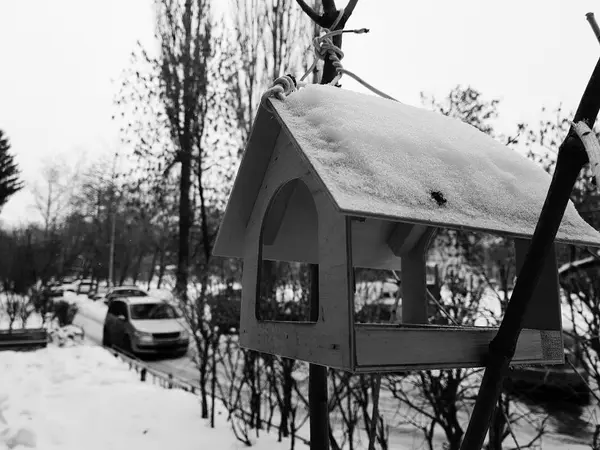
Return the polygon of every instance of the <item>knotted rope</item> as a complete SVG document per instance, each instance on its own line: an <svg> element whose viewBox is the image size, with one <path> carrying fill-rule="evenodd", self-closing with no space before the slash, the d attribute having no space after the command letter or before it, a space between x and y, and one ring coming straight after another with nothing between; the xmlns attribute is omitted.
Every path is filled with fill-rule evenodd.
<svg viewBox="0 0 600 450"><path fill-rule="evenodd" d="M343 67L341 60L344 56L344 52L333 41L333 37L346 33L350 33L361 34L370 32L365 28L349 30L335 30L344 14L344 7L339 12L337 17L330 29L324 28L325 34L313 38L313 49L315 58L312 64L300 79L301 87L305 78L314 70L317 65L319 60L324 60L328 56L336 71L336 75L333 80L328 84L336 86L343 75L349 76L374 93L384 98L395 101L397 100L374 87L357 75ZM267 108L269 108L266 98L275 97L283 101L285 97L295 91L298 86L294 78L288 74L276 79L272 85L263 95L260 102Z"/></svg>
<svg viewBox="0 0 600 450"><path fill-rule="evenodd" d="M291 74L287 74L277 78L273 83L270 88L266 90L263 94L261 98L261 103L265 108L270 109L270 105L266 102L267 98L271 97L275 97L282 101L284 100L286 96L290 94L296 90L297 84L295 79Z"/></svg>

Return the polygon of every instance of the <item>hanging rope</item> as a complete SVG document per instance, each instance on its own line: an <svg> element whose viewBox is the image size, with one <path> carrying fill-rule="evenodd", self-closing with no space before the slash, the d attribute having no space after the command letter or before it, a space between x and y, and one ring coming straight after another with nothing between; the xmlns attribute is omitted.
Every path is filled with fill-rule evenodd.
<svg viewBox="0 0 600 450"><path fill-rule="evenodd" d="M324 60L328 56L336 70L337 75L329 84L336 86L343 74L349 76L374 93L384 98L395 101L397 100L376 88L354 73L344 68L340 60L344 57L344 52L333 41L333 37L345 33L364 34L370 31L365 28L349 30L335 30L344 13L343 7L329 30L324 28L325 34L314 38L313 43L315 58L313 63L299 81L303 81L317 66L319 60Z"/></svg>
<svg viewBox="0 0 600 450"><path fill-rule="evenodd" d="M337 17L330 29L324 28L325 33L313 39L313 49L315 56L313 63L301 78L298 84L294 77L288 74L277 78L269 89L265 92L261 98L261 102L265 108L269 109L269 105L265 100L270 97L275 97L282 101L299 87L304 86L303 80L316 68L319 60L324 60L328 56L336 70L337 76L328 84L336 86L342 76L346 75L352 78L371 91L381 97L397 102L397 100L381 91L370 84L354 73L344 68L340 60L344 57L344 52L333 41L333 37L346 33L364 34L370 32L366 28L350 30L335 30L344 14L344 7L339 12Z"/></svg>

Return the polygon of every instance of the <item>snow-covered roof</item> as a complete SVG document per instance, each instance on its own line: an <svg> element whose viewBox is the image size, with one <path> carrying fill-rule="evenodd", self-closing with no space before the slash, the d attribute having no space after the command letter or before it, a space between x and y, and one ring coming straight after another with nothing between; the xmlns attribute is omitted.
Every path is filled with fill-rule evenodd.
<svg viewBox="0 0 600 450"><path fill-rule="evenodd" d="M550 184L551 178L541 167L468 124L441 114L373 96L327 86L310 85L286 97L285 101L273 100L274 107L281 120L328 189L340 210L349 214L379 216L419 223L443 224L452 227L464 227L527 236L532 235ZM583 220L570 201L558 234L558 240L600 245L600 234Z"/></svg>
<svg viewBox="0 0 600 450"><path fill-rule="evenodd" d="M215 248L215 254L227 256L241 256L242 236L265 173L279 130L286 131L328 192L337 208L345 214L438 226L482 230L519 237L530 237L533 233L552 178L541 167L468 124L440 114L378 97L327 86L309 85L287 96L283 101L271 99L274 114L261 107L234 186ZM556 241L600 246L600 234L585 222L569 201Z"/></svg>

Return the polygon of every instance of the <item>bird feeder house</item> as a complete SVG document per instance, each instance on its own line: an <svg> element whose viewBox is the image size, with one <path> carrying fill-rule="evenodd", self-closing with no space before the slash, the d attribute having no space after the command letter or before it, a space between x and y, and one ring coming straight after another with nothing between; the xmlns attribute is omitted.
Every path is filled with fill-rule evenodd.
<svg viewBox="0 0 600 450"><path fill-rule="evenodd" d="M550 176L533 162L469 125L440 114L369 95L365 95L329 86L310 85L287 96L285 100L269 99L259 110L229 200L214 250L215 255L243 258L243 271L240 342L245 348L354 372L395 372L401 370L483 366L496 328L428 325L426 286L426 250L437 227L483 231L514 238L518 266L522 265L550 183ZM262 320L256 315L262 260L292 261L318 265L318 312L310 322ZM557 266L553 248L545 263L513 360L514 364L559 364L564 362ZM402 272L402 324L357 324L354 320L354 268L393 269ZM556 237L556 242L600 246L600 234L582 220L570 202Z"/></svg>

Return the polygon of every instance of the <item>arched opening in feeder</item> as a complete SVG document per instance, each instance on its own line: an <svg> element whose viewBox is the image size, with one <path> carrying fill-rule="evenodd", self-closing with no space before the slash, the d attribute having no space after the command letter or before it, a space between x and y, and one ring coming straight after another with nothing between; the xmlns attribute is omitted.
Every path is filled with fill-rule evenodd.
<svg viewBox="0 0 600 450"><path fill-rule="evenodd" d="M312 194L306 184L300 179L294 179L281 186L271 200L263 220L259 246L260 247L255 315L259 321L316 322L318 318L319 307L318 302L318 214Z"/></svg>

